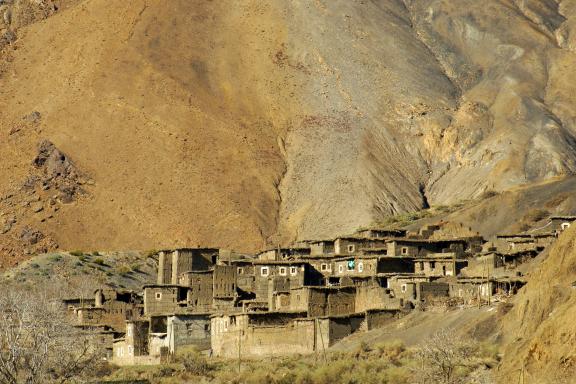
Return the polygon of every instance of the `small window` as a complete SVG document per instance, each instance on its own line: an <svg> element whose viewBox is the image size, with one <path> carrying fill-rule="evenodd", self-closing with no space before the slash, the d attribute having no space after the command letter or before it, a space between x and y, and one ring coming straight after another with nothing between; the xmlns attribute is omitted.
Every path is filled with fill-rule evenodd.
<svg viewBox="0 0 576 384"><path fill-rule="evenodd" d="M132 346L128 346L128 356L132 356L133 352L133 348Z"/></svg>
<svg viewBox="0 0 576 384"><path fill-rule="evenodd" d="M347 268L350 272L351 271L355 270L355 264L356 264L354 259L351 259L347 261Z"/></svg>
<svg viewBox="0 0 576 384"><path fill-rule="evenodd" d="M237 274L242 274L244 273L244 269L242 267L238 267L237 270Z"/></svg>
<svg viewBox="0 0 576 384"><path fill-rule="evenodd" d="M364 268L363 269L363 264L361 261L358 265L358 272L361 272L359 273L363 272Z"/></svg>
<svg viewBox="0 0 576 384"><path fill-rule="evenodd" d="M430 267L431 269L435 269L435 262L430 262Z"/></svg>
<svg viewBox="0 0 576 384"><path fill-rule="evenodd" d="M420 261L419 263L418 261L418 267L420 271L423 271L424 269L424 262Z"/></svg>
<svg viewBox="0 0 576 384"><path fill-rule="evenodd" d="M292 275L296 275L297 273L297 267L293 267L295 266L291 267L290 268L290 274Z"/></svg>
<svg viewBox="0 0 576 384"><path fill-rule="evenodd" d="M285 267L280 267L279 270L279 274L282 276L286 276L287 272L287 268Z"/></svg>
<svg viewBox="0 0 576 384"><path fill-rule="evenodd" d="M262 267L261 270L261 275L264 276L268 276L269 274L269 268L267 267Z"/></svg>
<svg viewBox="0 0 576 384"><path fill-rule="evenodd" d="M402 293L406 292L407 288L407 285L406 284L402 284L401 287L401 292L404 292Z"/></svg>
<svg viewBox="0 0 576 384"><path fill-rule="evenodd" d="M321 271L328 271L329 269L329 265L325 263L324 263L322 264L321 265Z"/></svg>
<svg viewBox="0 0 576 384"><path fill-rule="evenodd" d="M348 245L347 250L348 248L348 253L353 253L355 250L355 246L353 245Z"/></svg>
<svg viewBox="0 0 576 384"><path fill-rule="evenodd" d="M162 293L160 292L156 292L155 295L156 300L161 300L162 298Z"/></svg>
<svg viewBox="0 0 576 384"><path fill-rule="evenodd" d="M338 268L339 273L343 273L344 271L344 267L341 263Z"/></svg>
<svg viewBox="0 0 576 384"><path fill-rule="evenodd" d="M407 255L408 253L408 248L406 247L402 247L401 252L403 255Z"/></svg>
<svg viewBox="0 0 576 384"><path fill-rule="evenodd" d="M564 230L565 230L570 227L570 223L564 222L566 223L562 223L561 225L561 229Z"/></svg>

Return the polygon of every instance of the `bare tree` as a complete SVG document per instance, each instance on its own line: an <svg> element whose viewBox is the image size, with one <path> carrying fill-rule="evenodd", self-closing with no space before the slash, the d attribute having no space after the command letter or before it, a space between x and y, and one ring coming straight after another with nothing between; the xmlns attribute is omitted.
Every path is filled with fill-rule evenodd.
<svg viewBox="0 0 576 384"><path fill-rule="evenodd" d="M45 294L51 290L28 290L13 286L6 289L0 297L0 384L65 383L81 375L98 361L100 353L91 341L94 335L87 331L74 327L69 323L61 306L54 298Z"/></svg>
<svg viewBox="0 0 576 384"><path fill-rule="evenodd" d="M431 383L454 384L465 383L470 378L465 375L459 374L458 370L462 370L475 367L477 347L471 340L460 336L449 330L441 330L436 333L421 346L416 352L416 356L418 363L417 367L414 371L418 383Z"/></svg>

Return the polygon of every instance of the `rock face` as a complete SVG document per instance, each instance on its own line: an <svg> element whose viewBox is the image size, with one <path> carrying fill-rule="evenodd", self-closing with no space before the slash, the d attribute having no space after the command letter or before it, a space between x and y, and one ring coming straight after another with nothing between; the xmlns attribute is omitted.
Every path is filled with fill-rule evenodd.
<svg viewBox="0 0 576 384"><path fill-rule="evenodd" d="M10 30L16 38L2 49L0 64L0 181L0 192L9 190L13 181L27 178L37 142L49 139L95 182L85 189L93 196L55 212L59 226L40 228L65 248L154 248L179 245L219 245L247 251L289 240L334 236L380 220L387 215L475 197L488 190L498 191L574 173L576 168L575 133L575 47L576 1L379 0L375 1L317 0L169 1L71 0L35 2L22 0L6 2L0 12L11 12L0 32ZM22 122L34 110L42 118Z"/></svg>

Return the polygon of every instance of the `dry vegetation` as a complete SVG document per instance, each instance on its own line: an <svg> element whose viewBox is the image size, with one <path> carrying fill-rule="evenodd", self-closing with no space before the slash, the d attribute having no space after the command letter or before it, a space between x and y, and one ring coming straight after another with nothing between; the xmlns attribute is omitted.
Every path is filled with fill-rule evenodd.
<svg viewBox="0 0 576 384"><path fill-rule="evenodd" d="M436 334L419 347L407 348L400 342L389 342L371 346L365 343L361 344L356 350L347 352L330 352L315 355L242 361L240 374L238 371L238 362L233 360L209 359L197 353L191 352L179 356L176 362L168 365L155 367L135 367L121 368L108 377L115 380L146 379L159 384L192 383L202 382L218 384L223 383L270 384L374 384L385 383L396 384L423 383L454 384L458 383L477 384L491 384L489 368L496 364L496 351L493 345L479 344L465 338L454 338L449 332L445 331Z"/></svg>
<svg viewBox="0 0 576 384"><path fill-rule="evenodd" d="M27 287L26 286L2 286L3 293L0 297L0 382L4 384L61 384L76 381L90 373L99 364L101 353L97 343L92 342L93 332L73 327L65 316L65 312L59 302L62 287L50 286Z"/></svg>
<svg viewBox="0 0 576 384"><path fill-rule="evenodd" d="M73 285L79 282L88 287L88 296L91 296L96 287L105 286L119 288L136 289L145 284L155 281L156 259L152 256L135 251L113 252L86 252L77 250L70 252L62 252L39 255L0 275L0 281L12 281L22 284L42 284L49 280L56 278L66 280L69 285Z"/></svg>

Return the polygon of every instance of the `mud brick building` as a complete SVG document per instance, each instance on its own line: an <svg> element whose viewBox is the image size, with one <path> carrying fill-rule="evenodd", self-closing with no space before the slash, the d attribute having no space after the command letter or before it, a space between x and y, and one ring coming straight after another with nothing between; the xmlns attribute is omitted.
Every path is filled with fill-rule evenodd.
<svg viewBox="0 0 576 384"><path fill-rule="evenodd" d="M326 316L335 316L351 314L356 312L355 307L356 287L303 287L291 289L289 297L290 301L289 310L304 313L309 317Z"/></svg>
<svg viewBox="0 0 576 384"><path fill-rule="evenodd" d="M178 280L180 275L185 272L196 271L203 271L211 269L217 263L220 253L220 249L208 248L183 248L179 249L159 251L158 256L158 275L157 284L178 284Z"/></svg>
<svg viewBox="0 0 576 384"><path fill-rule="evenodd" d="M188 298L188 287L177 285L148 285L143 287L144 291L144 314L147 316L158 314L173 313L179 313L192 312L194 309L189 307L187 302Z"/></svg>
<svg viewBox="0 0 576 384"><path fill-rule="evenodd" d="M87 305L83 302L83 306L74 308L74 313L77 325L82 325L101 326L106 325L119 332L125 331L126 320L131 320L136 319L142 316L144 310L142 296L138 293L132 291L107 289L97 289L94 294L95 298L93 302L93 306Z"/></svg>
<svg viewBox="0 0 576 384"><path fill-rule="evenodd" d="M387 255L392 256L405 256L422 257L429 254L440 253L455 253L459 256L463 256L465 252L468 248L469 244L467 239L446 239L442 240L398 238L398 239L387 240Z"/></svg>
<svg viewBox="0 0 576 384"><path fill-rule="evenodd" d="M379 273L414 273L414 261L413 257L401 256L393 257L383 256L377 253L369 252L365 254L347 257L337 257L333 259L332 275L338 277L349 276L374 276Z"/></svg>
<svg viewBox="0 0 576 384"><path fill-rule="evenodd" d="M357 236L348 236L344 237L339 237L334 240L334 255L351 255L362 252L362 250L374 248L383 248L386 244L386 239L382 238L369 238Z"/></svg>
<svg viewBox="0 0 576 384"><path fill-rule="evenodd" d="M148 340L148 334L149 322L145 320L140 321L127 321L125 327L126 331L124 336L114 339L113 344L113 360L115 364L122 365L153 364L158 363L157 359L149 355Z"/></svg>
<svg viewBox="0 0 576 384"><path fill-rule="evenodd" d="M442 253L438 254L429 254L425 257L417 257L414 259L415 265L415 274L422 274L426 276L457 276L462 270L464 268L468 266L468 260L464 259L460 259L456 253Z"/></svg>
<svg viewBox="0 0 576 384"><path fill-rule="evenodd" d="M193 271L182 273L179 278L179 286L187 287L186 296L186 300L187 306L191 307L193 311L200 312L206 312L212 310L214 293L213 292L214 278L212 269L208 271L199 271L195 272Z"/></svg>
<svg viewBox="0 0 576 384"><path fill-rule="evenodd" d="M363 312L371 310L394 309L403 309L404 303L402 299L394 295L393 291L389 288L374 284L365 286L356 287L355 303L354 306L356 312Z"/></svg>
<svg viewBox="0 0 576 384"><path fill-rule="evenodd" d="M393 238L406 237L407 233L407 230L397 229L375 228L367 228L356 231L355 235L359 237L380 239L381 238Z"/></svg>
<svg viewBox="0 0 576 384"><path fill-rule="evenodd" d="M428 276L405 275L403 276L392 276L388 279L387 284L388 288L392 290L394 297L401 299L400 306L403 308L408 305L415 306L429 298L434 297L449 297L449 284L444 282L435 281L435 278Z"/></svg>
<svg viewBox="0 0 576 384"><path fill-rule="evenodd" d="M322 284L322 276L306 262L302 260L288 261L266 261L257 260L253 261L255 278L254 290L255 296L257 300L268 301L270 288L274 283L274 279L286 280L291 288L306 286L313 286Z"/></svg>
<svg viewBox="0 0 576 384"><path fill-rule="evenodd" d="M557 233L549 233L529 234L523 233L521 234L498 235L496 239L506 243L508 251L523 251L532 250L540 252L557 238Z"/></svg>
<svg viewBox="0 0 576 384"><path fill-rule="evenodd" d="M509 297L524 285L521 276L509 274L520 264L536 256L558 236L556 231L502 236L489 243L465 228L452 227L448 237L443 234L444 224L426 226L418 232L377 228L364 229L353 234L332 239L301 242L290 247L278 247L265 250L254 256L238 254L214 248L183 248L159 252L156 284L144 285L141 293L109 289L96 291L93 300L67 299L62 303L76 318L79 325L101 329L114 361L119 364L157 364L165 360L182 348L192 346L200 350L212 349L215 356L236 357L240 354L249 357L312 353L324 350L349 334L386 325L416 306L425 310L431 305L469 304ZM553 223L561 229L564 222L559 219Z"/></svg>
<svg viewBox="0 0 576 384"><path fill-rule="evenodd" d="M455 281L450 283L450 296L456 298L462 299L464 303L476 302L479 300L487 301L491 299L496 295L510 296L516 294L518 290L525 285L525 281L522 277L514 276L506 276L495 278L472 277L460 278Z"/></svg>
<svg viewBox="0 0 576 384"><path fill-rule="evenodd" d="M310 247L310 256L321 256L332 255L335 253L334 248L334 240L315 240L309 241Z"/></svg>
<svg viewBox="0 0 576 384"><path fill-rule="evenodd" d="M212 349L215 356L237 358L239 354L244 357L254 357L277 356L295 354L307 354L319 351L325 350L339 340L359 330L365 319L365 315L353 315L333 317L311 318L302 317L303 313L293 312L275 313L249 313L229 315L223 314L217 314L212 317Z"/></svg>
<svg viewBox="0 0 576 384"><path fill-rule="evenodd" d="M231 263L236 269L237 283L238 292L239 296L246 298L246 299L253 298L253 294L255 291L255 267L253 264L253 260L248 259L246 260L236 260Z"/></svg>
<svg viewBox="0 0 576 384"><path fill-rule="evenodd" d="M546 229L553 232L559 233L569 228L576 219L576 216L562 215L564 216L554 216L550 217L550 225Z"/></svg>
<svg viewBox="0 0 576 384"><path fill-rule="evenodd" d="M274 261L285 260L292 260L297 258L309 256L311 252L310 246L299 245L299 246L284 248L281 247L268 249L258 254L257 257L260 260Z"/></svg>
<svg viewBox="0 0 576 384"><path fill-rule="evenodd" d="M231 309L236 305L236 301L238 297L237 288L237 269L235 266L221 265L215 265L213 272L213 303L212 307L216 310L224 309L228 308Z"/></svg>

